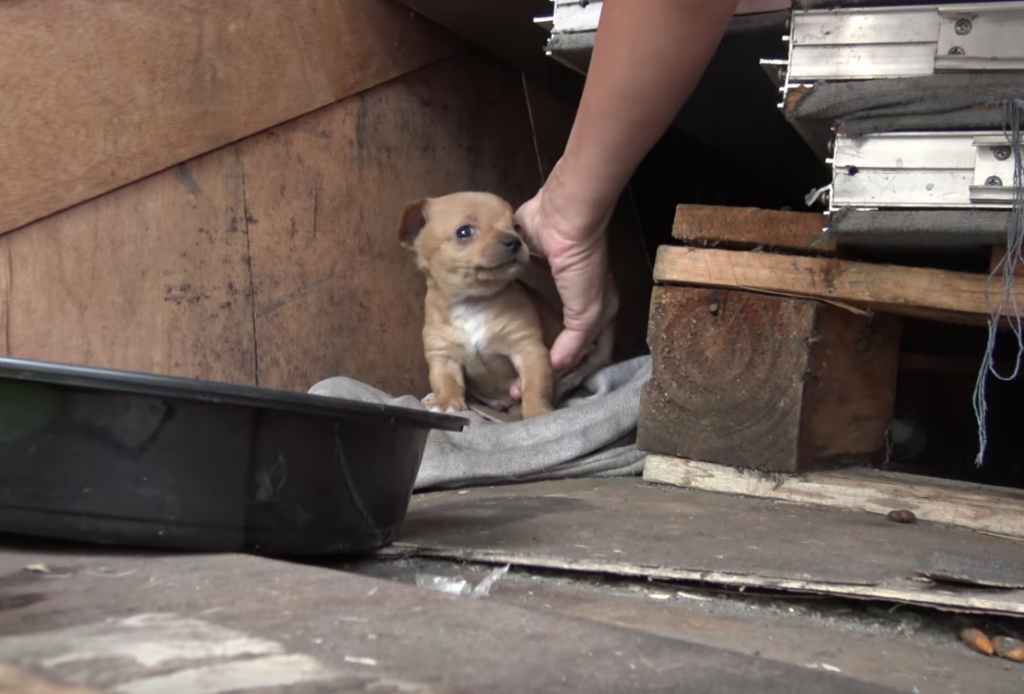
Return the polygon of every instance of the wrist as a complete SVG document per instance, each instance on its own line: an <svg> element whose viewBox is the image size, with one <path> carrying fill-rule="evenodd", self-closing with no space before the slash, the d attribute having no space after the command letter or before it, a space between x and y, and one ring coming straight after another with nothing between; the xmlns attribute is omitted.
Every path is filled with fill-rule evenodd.
<svg viewBox="0 0 1024 694"><path fill-rule="evenodd" d="M609 219L616 204L621 191L607 191L593 181L593 175L581 170L567 154L557 162L543 187L541 202L541 212L547 222L564 234L579 241L603 235Z"/></svg>

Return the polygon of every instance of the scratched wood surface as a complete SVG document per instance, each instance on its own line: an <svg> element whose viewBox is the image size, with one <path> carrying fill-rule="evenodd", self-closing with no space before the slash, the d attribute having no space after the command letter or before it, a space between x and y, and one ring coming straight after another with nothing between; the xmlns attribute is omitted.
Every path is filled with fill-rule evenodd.
<svg viewBox="0 0 1024 694"><path fill-rule="evenodd" d="M254 383L255 364L242 181L234 148L227 147L55 215L0 238L0 258L8 257L7 271L5 351L12 356L134 370L240 383Z"/></svg>
<svg viewBox="0 0 1024 694"><path fill-rule="evenodd" d="M99 3L86 0L16 0L0 3L0 148L0 234L428 64L457 50L458 43L445 31L391 0L260 0L220 2L213 0L107 0Z"/></svg>

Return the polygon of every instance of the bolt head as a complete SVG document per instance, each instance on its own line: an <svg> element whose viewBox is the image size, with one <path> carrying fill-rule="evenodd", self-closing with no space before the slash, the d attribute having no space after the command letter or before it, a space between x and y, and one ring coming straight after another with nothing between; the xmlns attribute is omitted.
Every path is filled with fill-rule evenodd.
<svg viewBox="0 0 1024 694"><path fill-rule="evenodd" d="M993 153L994 157L998 160L1003 161L1008 160L1012 152L1010 146L999 146L994 148Z"/></svg>
<svg viewBox="0 0 1024 694"><path fill-rule="evenodd" d="M997 176L989 176L985 181L985 186L997 187L1001 187L1003 184L1001 178Z"/></svg>
<svg viewBox="0 0 1024 694"><path fill-rule="evenodd" d="M961 18L956 21L954 27L956 35L965 35L970 33L972 29L972 23L969 19Z"/></svg>
<svg viewBox="0 0 1024 694"><path fill-rule="evenodd" d="M948 55L960 56L965 54L964 49L958 46L953 46L948 50Z"/></svg>

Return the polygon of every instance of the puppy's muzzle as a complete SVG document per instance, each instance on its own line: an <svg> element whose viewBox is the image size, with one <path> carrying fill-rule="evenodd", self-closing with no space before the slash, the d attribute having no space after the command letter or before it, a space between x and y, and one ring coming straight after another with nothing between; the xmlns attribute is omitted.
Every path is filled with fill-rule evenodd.
<svg viewBox="0 0 1024 694"><path fill-rule="evenodd" d="M510 234L504 234L498 242L509 251L513 255L517 254L523 245L522 240L517 236Z"/></svg>

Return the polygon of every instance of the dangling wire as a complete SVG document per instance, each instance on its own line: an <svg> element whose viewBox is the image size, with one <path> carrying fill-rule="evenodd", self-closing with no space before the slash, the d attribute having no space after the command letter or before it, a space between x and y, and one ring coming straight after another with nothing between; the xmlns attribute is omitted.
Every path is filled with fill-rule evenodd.
<svg viewBox="0 0 1024 694"><path fill-rule="evenodd" d="M974 464L981 467L987 446L987 420L988 406L986 396L987 377L989 373L1003 381L1013 381L1019 374L1024 353L1024 334L1019 303L1014 291L1017 270L1024 264L1024 187L1024 166L1022 162L1021 123L1024 110L1024 99L1014 99L1007 102L1004 129L1013 157L1013 200L1007 232L1006 254L991 271L986 284L986 296L991 308L993 304L990 290L997 278L1002 277L1001 293L988 321L988 340L972 399L978 425L979 450ZM1018 352L1011 375L1004 376L995 368L994 353L1000 321L1004 317L1017 342Z"/></svg>

